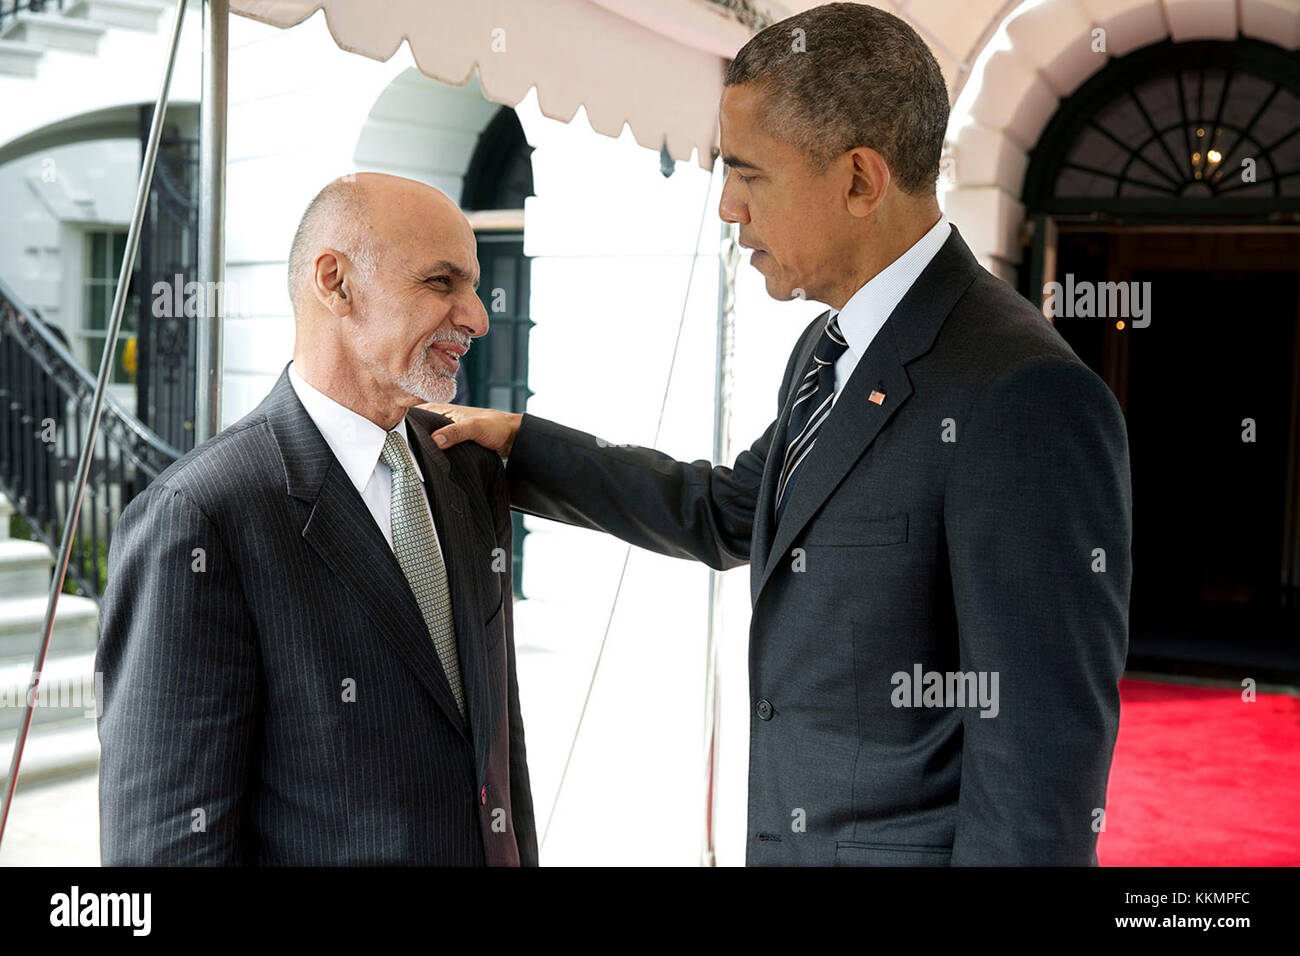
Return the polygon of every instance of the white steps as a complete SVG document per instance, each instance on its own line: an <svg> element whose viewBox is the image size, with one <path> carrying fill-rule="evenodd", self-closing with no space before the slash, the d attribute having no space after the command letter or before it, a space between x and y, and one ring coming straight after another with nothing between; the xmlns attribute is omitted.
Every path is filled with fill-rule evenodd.
<svg viewBox="0 0 1300 956"><path fill-rule="evenodd" d="M48 589L54 560L49 548L38 542L10 538L6 540L0 540L0 600L39 592Z"/></svg>
<svg viewBox="0 0 1300 956"><path fill-rule="evenodd" d="M93 723L96 715L94 665L94 651L85 654L49 656L42 671L33 709L33 727L41 725L74 725L86 721ZM32 660L0 665L0 735L13 735L21 724L30 683Z"/></svg>
<svg viewBox="0 0 1300 956"><path fill-rule="evenodd" d="M0 38L0 74L28 77L35 77L37 73L37 65L44 51L42 47L33 44L15 40Z"/></svg>
<svg viewBox="0 0 1300 956"><path fill-rule="evenodd" d="M67 18L88 20L105 25L154 33L157 28L165 6L140 0L79 0L63 11Z"/></svg>
<svg viewBox="0 0 1300 956"><path fill-rule="evenodd" d="M103 24L61 16L56 11L54 15L47 13L35 13L24 12L11 19L6 18L3 38L27 43L42 48L63 50L76 53L94 55L98 52L99 42L108 28Z"/></svg>
<svg viewBox="0 0 1300 956"><path fill-rule="evenodd" d="M27 740L19 773L19 792L31 784L96 769L99 759L99 742L95 722L90 719L77 723L37 731L34 727ZM6 781L15 737L11 734L0 735L0 782Z"/></svg>
<svg viewBox="0 0 1300 956"><path fill-rule="evenodd" d="M94 715L96 691L94 664L98 625L98 608L94 600L61 593L20 773L21 780L27 782L93 769L98 759L98 740ZM54 555L42 544L10 537L11 503L0 494L0 778L6 776L18 729L22 721L36 648L42 636Z"/></svg>
<svg viewBox="0 0 1300 956"><path fill-rule="evenodd" d="M47 49L93 56L98 53L101 40L110 29L121 29L146 33L157 33L162 25L163 15L176 8L169 0L74 0L61 11L51 6L40 12L25 11L6 17L0 29L0 77L36 77L41 59Z"/></svg>
<svg viewBox="0 0 1300 956"><path fill-rule="evenodd" d="M32 662L38 641L42 633L48 597L43 595L35 597L0 599L0 665L17 661ZM95 650L97 639L98 608L91 599L62 593L57 606L50 653L77 653Z"/></svg>

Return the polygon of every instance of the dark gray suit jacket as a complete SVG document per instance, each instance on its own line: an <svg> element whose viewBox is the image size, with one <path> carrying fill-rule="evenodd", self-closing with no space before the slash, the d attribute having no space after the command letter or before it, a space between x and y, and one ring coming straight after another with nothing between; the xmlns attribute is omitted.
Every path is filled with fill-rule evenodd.
<svg viewBox="0 0 1300 956"><path fill-rule="evenodd" d="M416 409L407 416L447 566L469 721L461 717L413 595L385 538L283 375L259 408L170 467L123 512L111 549L97 660L104 677L100 781L101 847L103 864L322 865L536 865L536 838L517 688L512 624L511 527L503 469L497 456L469 443L441 452L427 436L448 420Z"/></svg>
<svg viewBox="0 0 1300 956"><path fill-rule="evenodd" d="M772 506L792 394L826 318L811 322L791 356L778 396L778 418L731 467L679 462L650 449L600 446L592 436L526 414L507 466L512 505L522 511L613 534L640 546L723 569L750 563L753 612L750 634L751 728L747 860L750 864L1092 864L1119 714L1118 683L1126 656L1130 582L1131 494L1125 425L1114 397L1030 304L980 266L955 230L887 321L849 378L797 479L778 527ZM984 675L989 692L997 674L998 712L913 694L896 675L917 673Z"/></svg>

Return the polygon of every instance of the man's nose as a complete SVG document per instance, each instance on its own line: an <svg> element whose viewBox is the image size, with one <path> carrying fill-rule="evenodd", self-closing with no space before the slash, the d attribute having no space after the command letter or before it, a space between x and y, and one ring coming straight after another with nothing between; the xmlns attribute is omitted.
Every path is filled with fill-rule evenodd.
<svg viewBox="0 0 1300 956"><path fill-rule="evenodd" d="M482 301L476 294L471 294L472 301L467 303L465 307L457 317L456 324L466 331L472 338L481 337L487 333L489 326L487 311Z"/></svg>
<svg viewBox="0 0 1300 956"><path fill-rule="evenodd" d="M744 202L737 199L729 183L724 183L721 194L718 213L722 222L744 224L749 222L747 207Z"/></svg>

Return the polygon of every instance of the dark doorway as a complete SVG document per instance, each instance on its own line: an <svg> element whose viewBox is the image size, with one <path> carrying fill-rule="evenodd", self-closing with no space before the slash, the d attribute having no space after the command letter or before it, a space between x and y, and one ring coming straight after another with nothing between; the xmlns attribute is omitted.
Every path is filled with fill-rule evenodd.
<svg viewBox="0 0 1300 956"><path fill-rule="evenodd" d="M1133 577L1130 668L1291 680L1300 676L1300 545L1297 541L1297 434L1300 430L1300 271L1300 235L1286 231L1065 230L1059 236L1056 281L1150 283L1150 325L1119 328L1114 317L1056 318L1057 329L1110 386L1123 406L1129 432L1134 502Z"/></svg>
<svg viewBox="0 0 1300 956"><path fill-rule="evenodd" d="M1151 283L1150 325L1116 317L1054 317L1057 328L1080 356L1108 383L1124 410L1129 432L1133 487L1134 559L1129 668L1156 672L1300 682L1300 237L1300 53L1244 37L1233 41L1161 42L1114 59L1063 100L1031 152L1022 192L1033 240L1019 275L1020 290L1035 303L1043 302L1048 283Z"/></svg>

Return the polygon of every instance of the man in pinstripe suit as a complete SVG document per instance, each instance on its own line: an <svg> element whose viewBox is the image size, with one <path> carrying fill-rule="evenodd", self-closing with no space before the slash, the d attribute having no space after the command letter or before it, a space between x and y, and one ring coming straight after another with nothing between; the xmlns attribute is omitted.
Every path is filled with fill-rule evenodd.
<svg viewBox="0 0 1300 956"><path fill-rule="evenodd" d="M330 183L309 205L294 240L288 272L296 330L294 360L255 411L179 460L124 510L110 555L97 664L104 675L100 780L101 848L104 865L536 865L537 847L517 688L512 627L511 528L503 468L495 455L469 443L444 454L427 436L449 420L411 406L452 398L460 357L489 323L475 291L478 273L473 232L456 206L436 189L397 177L361 174Z"/></svg>

